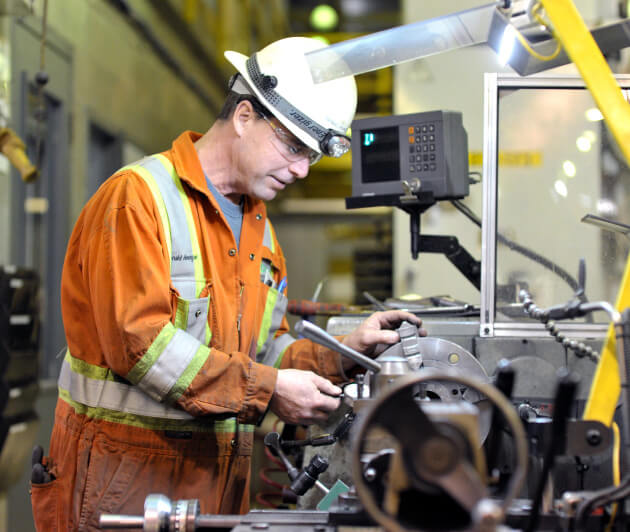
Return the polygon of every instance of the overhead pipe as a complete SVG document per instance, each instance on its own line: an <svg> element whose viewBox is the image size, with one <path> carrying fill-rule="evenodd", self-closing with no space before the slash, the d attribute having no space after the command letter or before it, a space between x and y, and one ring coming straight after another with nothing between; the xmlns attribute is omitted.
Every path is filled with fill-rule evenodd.
<svg viewBox="0 0 630 532"><path fill-rule="evenodd" d="M220 110L219 106L209 97L204 89L181 65L175 57L161 42L152 30L136 12L131 6L128 0L109 0L109 3L125 16L133 27L138 31L151 47L156 54L173 73L185 83L188 87L204 104L209 109L214 113L218 114Z"/></svg>

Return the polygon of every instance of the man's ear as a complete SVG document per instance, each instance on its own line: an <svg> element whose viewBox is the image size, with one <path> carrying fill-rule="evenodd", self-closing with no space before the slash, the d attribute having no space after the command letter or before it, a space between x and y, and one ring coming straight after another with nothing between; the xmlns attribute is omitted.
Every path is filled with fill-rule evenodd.
<svg viewBox="0 0 630 532"><path fill-rule="evenodd" d="M252 104L248 100L244 100L239 103L235 109L232 117L233 125L237 135L241 136L246 127L252 123L256 118L257 113L255 111Z"/></svg>

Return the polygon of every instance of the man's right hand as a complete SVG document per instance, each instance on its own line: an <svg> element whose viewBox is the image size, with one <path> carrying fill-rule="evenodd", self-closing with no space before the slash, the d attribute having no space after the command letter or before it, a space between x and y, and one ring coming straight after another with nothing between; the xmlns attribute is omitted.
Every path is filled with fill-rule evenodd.
<svg viewBox="0 0 630 532"><path fill-rule="evenodd" d="M275 390L270 402L270 409L284 422L294 424L309 424L325 421L330 413L339 407L340 400L334 397L340 395L342 390L326 379L312 372L293 369L278 370Z"/></svg>

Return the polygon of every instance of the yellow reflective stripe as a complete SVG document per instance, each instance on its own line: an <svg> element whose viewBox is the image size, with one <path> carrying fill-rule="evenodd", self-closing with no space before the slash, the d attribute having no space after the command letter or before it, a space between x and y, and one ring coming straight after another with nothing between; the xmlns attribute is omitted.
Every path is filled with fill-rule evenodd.
<svg viewBox="0 0 630 532"><path fill-rule="evenodd" d="M110 369L90 364L84 361L74 357L70 353L68 349L66 352L65 359L69 364L73 372L81 374L92 379L115 381L115 375Z"/></svg>
<svg viewBox="0 0 630 532"><path fill-rule="evenodd" d="M126 377L132 384L137 384L152 366L172 339L177 329L169 321L162 329L158 335L149 347L141 359L135 364Z"/></svg>
<svg viewBox="0 0 630 532"><path fill-rule="evenodd" d="M170 224L166 209L165 204L157 184L149 171L145 168L139 165L132 165L127 168L132 170L138 174L145 182L149 188L154 198L160 217L165 234L168 252L168 256L171 257L172 253L171 246L171 235ZM170 268L170 259L169 261L169 270Z"/></svg>
<svg viewBox="0 0 630 532"><path fill-rule="evenodd" d="M259 353L266 342L269 335L273 313L278 296L278 292L270 288L268 291L265 307L261 323L257 344L256 353Z"/></svg>
<svg viewBox="0 0 630 532"><path fill-rule="evenodd" d="M179 378L165 397L165 402L170 403L174 403L190 385L210 355L210 348L204 345L200 345L193 358Z"/></svg>
<svg viewBox="0 0 630 532"><path fill-rule="evenodd" d="M171 161L162 154L158 154L153 156L159 160L170 175L178 190L181 202L185 210L186 218L191 240L195 278L197 289L196 294L198 297L205 285L205 279L199 243L190 205L190 201L186 193Z"/></svg>
<svg viewBox="0 0 630 532"><path fill-rule="evenodd" d="M185 331L187 329L188 319L188 312L189 308L188 301L179 297L177 300L176 313L175 315L174 326Z"/></svg>
<svg viewBox="0 0 630 532"><path fill-rule="evenodd" d="M180 432L188 431L214 433L235 433L238 426L238 432L247 433L254 431L254 425L237 424L235 418L212 421L207 418L203 419L199 418L190 421L158 418L132 414L101 408L89 407L72 400L68 391L59 387L59 396L74 409L77 414L84 415L91 418L104 420L110 422L154 430L170 430Z"/></svg>

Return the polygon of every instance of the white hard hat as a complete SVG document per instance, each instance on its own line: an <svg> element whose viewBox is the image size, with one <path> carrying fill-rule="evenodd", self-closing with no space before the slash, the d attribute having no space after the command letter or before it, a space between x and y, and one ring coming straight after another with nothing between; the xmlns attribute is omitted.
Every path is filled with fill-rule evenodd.
<svg viewBox="0 0 630 532"><path fill-rule="evenodd" d="M336 157L343 155L350 147L346 132L350 126L356 110L357 100L357 90L354 77L349 76L317 84L314 84L305 54L325 46L320 40L303 37L289 37L272 43L249 57L233 51L225 51L224 56L238 71L251 91L274 116L298 138L308 146L317 152Z"/></svg>

